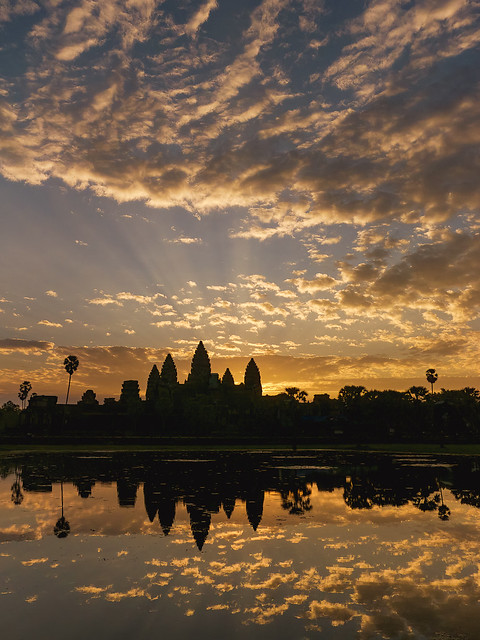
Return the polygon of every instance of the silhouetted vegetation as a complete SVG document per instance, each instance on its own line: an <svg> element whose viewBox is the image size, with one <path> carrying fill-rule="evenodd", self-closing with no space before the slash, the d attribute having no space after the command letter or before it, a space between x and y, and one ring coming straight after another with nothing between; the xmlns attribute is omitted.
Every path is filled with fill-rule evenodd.
<svg viewBox="0 0 480 640"><path fill-rule="evenodd" d="M435 369L429 368L426 372L426 377L427 381L431 384L431 389L432 395L434 392L434 385L438 379L438 375Z"/></svg>
<svg viewBox="0 0 480 640"><path fill-rule="evenodd" d="M25 402L32 388L32 384L28 381L24 381L20 386L18 396L22 404L22 411L25 407Z"/></svg>
<svg viewBox="0 0 480 640"><path fill-rule="evenodd" d="M246 365L243 383L237 384L228 368L221 377L211 371L210 357L200 341L192 358L190 374L184 384L178 383L176 366L171 354L167 355L159 372L157 365L153 365L147 379L145 400L141 399L139 381L124 380L118 401L108 397L100 405L93 390L86 390L76 405L58 405L56 396L31 396L28 408L22 411L12 403L6 403L0 410L0 427L4 433L42 436L59 434L86 437L94 435L110 436L251 438L286 439L294 446L303 439L332 443L411 442L461 443L480 441L480 393L470 386L460 390L442 390L438 393L429 392L425 386L412 386L405 391L368 389L360 385L345 385L334 399L327 394L318 394L309 402L307 392L297 387L287 387L284 393L263 396L260 370L252 357ZM78 358L69 355L64 364L70 379L78 364ZM435 369L427 369L427 379L432 388L438 378ZM25 382L22 394L27 392L29 383Z"/></svg>
<svg viewBox="0 0 480 640"><path fill-rule="evenodd" d="M71 383L71 379L73 374L77 369L79 365L79 361L77 357L73 355L69 355L64 361L64 367L66 371L69 376L66 398L65 403L67 406L68 401Z"/></svg>

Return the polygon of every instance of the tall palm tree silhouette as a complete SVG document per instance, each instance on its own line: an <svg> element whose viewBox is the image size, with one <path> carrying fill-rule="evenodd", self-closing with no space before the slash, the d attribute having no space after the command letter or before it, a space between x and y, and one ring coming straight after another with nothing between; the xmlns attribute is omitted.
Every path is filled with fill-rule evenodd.
<svg viewBox="0 0 480 640"><path fill-rule="evenodd" d="M436 373L435 369L428 369L426 372L426 377L427 381L431 384L431 391L433 395L434 389L433 385L436 382L438 378L438 374Z"/></svg>
<svg viewBox="0 0 480 640"><path fill-rule="evenodd" d="M66 371L69 375L69 379L67 391L65 404L68 404L69 393L70 389L71 382L71 378L73 374L77 369L79 365L79 361L77 357L73 355L69 355L64 361L64 367Z"/></svg>
<svg viewBox="0 0 480 640"><path fill-rule="evenodd" d="M32 388L32 384L28 381L24 381L20 386L20 390L19 391L18 396L21 401L22 405L22 411L25 407L25 402Z"/></svg>

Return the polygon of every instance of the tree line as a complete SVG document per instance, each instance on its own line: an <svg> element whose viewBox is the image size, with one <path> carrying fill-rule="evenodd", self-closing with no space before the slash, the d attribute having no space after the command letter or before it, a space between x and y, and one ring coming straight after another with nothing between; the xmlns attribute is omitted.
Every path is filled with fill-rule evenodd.
<svg viewBox="0 0 480 640"><path fill-rule="evenodd" d="M140 387L137 380L124 380L118 401L109 397L100 405L93 390L87 390L76 405L68 405L72 377L79 367L79 360L73 354L64 359L64 365L68 378L65 405L56 405L56 397L31 395L27 409L24 405L33 386L27 381L22 382L18 396L22 403L22 409L10 401L0 409L0 429L42 435L54 434L85 435L91 434L161 436L247 436L307 438L349 442L402 441L480 442L480 392L474 388L433 391L438 379L436 369L426 369L426 380L430 386L412 386L405 391L368 389L361 385L347 385L341 388L336 399L326 394L316 394L310 402L307 392L297 387L286 387L284 392L273 396L263 395L260 371L253 358L248 361L242 383L236 384L228 367L222 376L212 372L208 353L200 340L192 359L191 369L184 383L179 383L176 366L171 354L167 354L160 368L153 364L147 380L145 400L140 398Z"/></svg>

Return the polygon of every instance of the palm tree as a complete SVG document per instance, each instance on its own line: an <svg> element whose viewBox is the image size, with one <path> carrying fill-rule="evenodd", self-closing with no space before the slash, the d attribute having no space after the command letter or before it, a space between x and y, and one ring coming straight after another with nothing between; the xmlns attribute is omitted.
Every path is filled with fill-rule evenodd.
<svg viewBox="0 0 480 640"><path fill-rule="evenodd" d="M77 369L79 365L79 361L77 357L73 355L69 355L64 361L64 367L66 371L69 375L69 379L65 403L67 406L68 402L69 392L70 390L71 378L73 374Z"/></svg>
<svg viewBox="0 0 480 640"><path fill-rule="evenodd" d="M25 402L32 388L32 384L28 381L24 381L20 386L18 396L21 401L22 405L22 411L25 407Z"/></svg>
<svg viewBox="0 0 480 640"><path fill-rule="evenodd" d="M427 369L426 373L426 377L427 381L431 384L431 389L432 395L434 392L434 384L437 380L438 379L438 375L435 370L436 369Z"/></svg>
<svg viewBox="0 0 480 640"><path fill-rule="evenodd" d="M423 386L412 386L407 390L406 394L409 394L406 396L411 398L411 399L423 401L428 393L428 390Z"/></svg>
<svg viewBox="0 0 480 640"><path fill-rule="evenodd" d="M307 398L308 394L309 393L304 390L300 390L299 388L295 387L287 387L289 388L285 388L285 391L288 396L298 402L302 402L305 403Z"/></svg>

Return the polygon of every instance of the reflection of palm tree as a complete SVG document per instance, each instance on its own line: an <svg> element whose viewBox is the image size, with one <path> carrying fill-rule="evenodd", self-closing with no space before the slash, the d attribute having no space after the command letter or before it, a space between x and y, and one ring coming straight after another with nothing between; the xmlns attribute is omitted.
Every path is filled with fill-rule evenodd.
<svg viewBox="0 0 480 640"><path fill-rule="evenodd" d="M64 538L68 536L70 532L70 526L69 522L65 519L64 514L63 491L63 481L61 481L61 517L56 523L54 527L54 533L57 538Z"/></svg>
<svg viewBox="0 0 480 640"><path fill-rule="evenodd" d="M295 478L293 483L285 490L281 490L282 508L288 511L292 515L300 515L312 509L310 498L312 492L311 487Z"/></svg>
<svg viewBox="0 0 480 640"><path fill-rule="evenodd" d="M412 503L415 507L424 512L437 510L440 497L438 494L434 494L432 498L429 497L432 493L432 490L430 486L423 487L412 500Z"/></svg>
<svg viewBox="0 0 480 640"><path fill-rule="evenodd" d="M443 495L443 491L442 487L440 483L438 483L440 493L441 503L441 504L438 509L438 516L440 520L444 521L448 521L450 517L451 512L447 505L444 504Z"/></svg>
<svg viewBox="0 0 480 640"><path fill-rule="evenodd" d="M428 369L426 372L426 377L427 381L431 384L431 389L432 395L434 392L434 385L438 378L438 375L435 369Z"/></svg>
<svg viewBox="0 0 480 640"><path fill-rule="evenodd" d="M372 497L374 493L374 489L370 481L365 478L361 479L355 479L355 481L351 478L346 478L343 497L346 505L352 509L371 509L373 506L373 501Z"/></svg>
<svg viewBox="0 0 480 640"><path fill-rule="evenodd" d="M24 496L22 492L22 488L20 482L20 475L17 468L15 470L15 481L11 488L11 500L15 505L19 505L23 502Z"/></svg>

